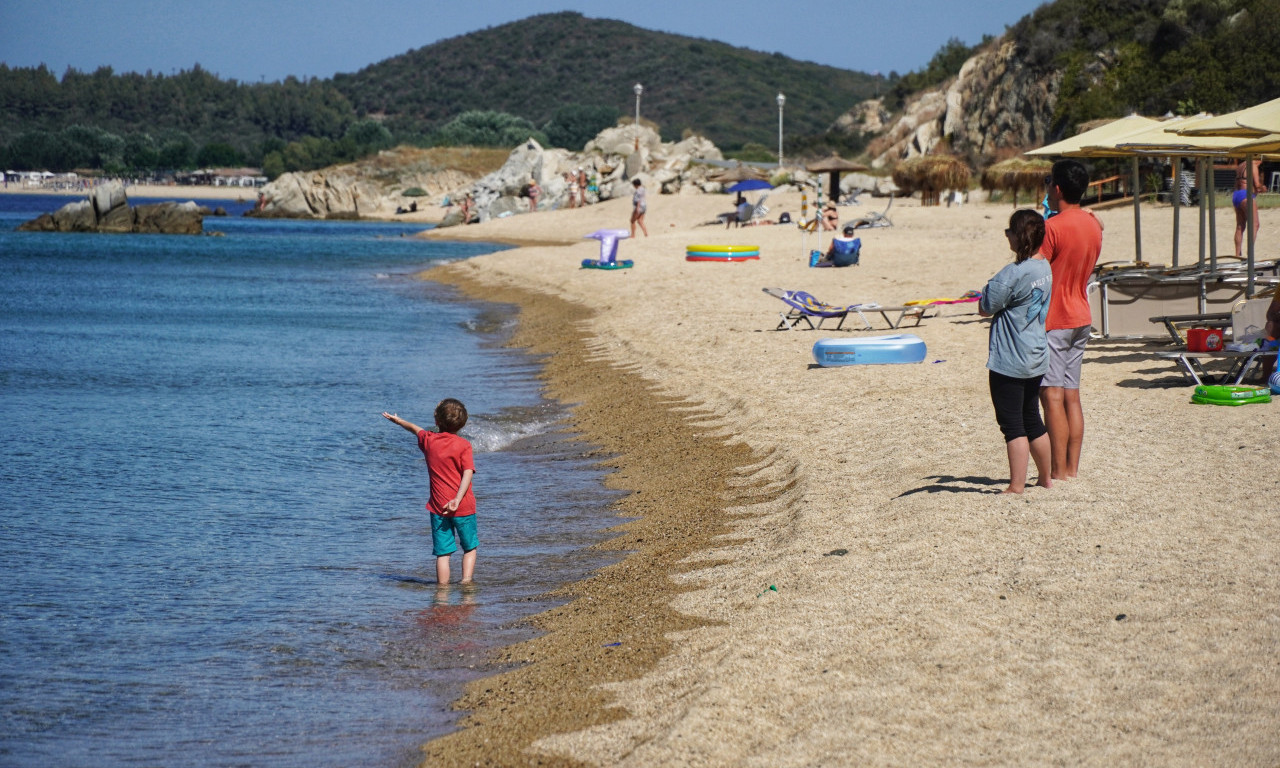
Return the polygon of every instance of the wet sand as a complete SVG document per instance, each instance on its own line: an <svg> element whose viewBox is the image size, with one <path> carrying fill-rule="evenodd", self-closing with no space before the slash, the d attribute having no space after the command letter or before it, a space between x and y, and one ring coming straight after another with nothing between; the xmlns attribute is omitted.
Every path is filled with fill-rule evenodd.
<svg viewBox="0 0 1280 768"><path fill-rule="evenodd" d="M815 368L809 350L818 337L890 334L875 315L876 330L774 332L783 305L760 288L804 289L831 303L953 297L981 287L1009 258L1002 233L1012 206L987 204L935 209L899 200L888 213L896 226L863 232L862 267L809 270L803 236L791 225L734 230L697 226L731 207L728 197L651 195L647 238L621 242L619 256L636 260L635 269L607 272L578 268L598 251L594 240L563 246L598 228L627 226L626 200L433 232L427 236L549 243L469 259L427 273L482 299L515 303L521 311L517 343L547 356L548 393L573 404L575 424L616 470L609 484L632 491L617 507L626 522L610 546L633 554L565 592L573 601L534 620L547 634L504 651L495 662L504 672L469 685L461 730L425 746L428 765L802 765L976 763L1276 764L1280 757L1280 485L1274 473L1280 403L1234 408L1194 406L1174 367L1141 341L1093 341L1086 356L1082 393L1087 425L1081 478L1015 497L995 495L1009 481L1004 449L986 391L987 326L968 304L953 305L914 329L930 350L923 365ZM686 244L758 243L762 260L737 264L686 263ZM1132 211L1105 211L1104 261L1133 257ZM1144 257L1170 251L1171 210L1143 209ZM1259 255L1275 257L1280 212L1264 210ZM1182 216L1183 259L1194 258L1195 216ZM800 212L798 196L771 196L771 214ZM884 209L885 201L864 197L864 205L841 209L842 219ZM1217 215L1223 250L1229 251L1233 221L1230 209Z"/></svg>

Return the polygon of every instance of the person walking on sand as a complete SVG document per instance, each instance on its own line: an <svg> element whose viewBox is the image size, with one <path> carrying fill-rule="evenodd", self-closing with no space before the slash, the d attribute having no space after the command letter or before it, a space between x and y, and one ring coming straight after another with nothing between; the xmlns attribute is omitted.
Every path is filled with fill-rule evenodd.
<svg viewBox="0 0 1280 768"><path fill-rule="evenodd" d="M1249 218L1249 201L1253 199L1253 219L1252 228L1255 240L1260 227L1260 221L1256 201L1257 192L1262 189L1262 178L1260 170L1261 160L1255 160L1250 168L1247 160L1242 160L1237 166L1235 176L1235 189L1232 200L1236 218L1236 227L1234 236L1235 258L1241 259L1246 226ZM1253 177L1253 193L1251 197L1248 189L1250 172Z"/></svg>
<svg viewBox="0 0 1280 768"><path fill-rule="evenodd" d="M1003 493L1019 494L1024 492L1029 458L1033 459L1037 469L1038 487L1052 487L1050 438L1040 415L1039 394L1041 379L1049 368L1048 345L1045 326L1052 285L1052 269L1040 252L1045 233L1045 220L1038 211L1023 209L1014 212L1004 233L1016 259L997 273L983 289L978 308L980 316L993 318L990 330L988 367L989 389L998 424L1005 439L1010 472L1010 483Z"/></svg>
<svg viewBox="0 0 1280 768"><path fill-rule="evenodd" d="M447 398L437 405L434 416L438 432L430 432L394 414L383 412L383 417L415 434L429 470L430 494L427 507L430 511L433 544L438 584L445 585L451 581L450 558L460 544L463 551L461 584L472 583L477 555L478 540L475 516L476 505L471 481L475 471L472 447L468 441L456 434L466 423L468 416L465 406L457 399Z"/></svg>
<svg viewBox="0 0 1280 768"><path fill-rule="evenodd" d="M1062 160L1055 163L1046 181L1050 207L1057 213L1045 223L1045 235L1041 251L1051 266L1053 278L1046 325L1049 353L1049 368L1041 382L1040 397L1051 446L1052 480L1077 478L1084 433L1084 419L1079 392L1083 357L1091 326L1091 312L1087 296L1087 287L1102 248L1102 229L1096 217L1080 208L1079 202L1089 184L1088 172L1078 160Z"/></svg>
<svg viewBox="0 0 1280 768"><path fill-rule="evenodd" d="M640 179L636 177L632 183L634 188L633 197L633 210L631 216L630 236L634 239L637 224L647 237L649 235L645 226L644 217L647 209L646 192Z"/></svg>

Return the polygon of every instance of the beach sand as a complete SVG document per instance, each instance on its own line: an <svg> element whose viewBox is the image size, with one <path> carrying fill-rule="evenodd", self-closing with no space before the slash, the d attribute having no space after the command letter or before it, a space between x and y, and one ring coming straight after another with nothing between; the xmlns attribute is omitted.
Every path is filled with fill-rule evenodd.
<svg viewBox="0 0 1280 768"><path fill-rule="evenodd" d="M761 288L806 289L826 302L895 304L977 290L1010 259L1002 232L1013 207L986 203L936 209L899 199L889 212L894 227L864 231L861 267L810 270L802 234L792 225L734 229L697 226L732 207L728 197L650 195L649 237L622 241L618 256L636 261L633 269L609 272L578 268L599 249L586 232L628 225L627 200L432 232L428 237L543 243L461 261L425 274L478 298L515 304L521 313L516 343L546 356L547 392L573 406L574 424L598 450L613 486L633 491L617 507L625 522L610 546L631 555L565 591L572 601L533 620L547 634L502 651L493 675L471 684L462 700L462 730L425 745L426 765L801 766L875 764L1278 764L1280 753L1280 484L1275 473L1280 403L1234 408L1194 406L1174 367L1143 342L1093 340L1086 356L1081 394L1087 422L1081 478L1002 497L1009 471L986 385L987 326L971 304L954 305L913 329L929 346L924 364L816 369L809 350L818 338L881 335L892 331L774 331L782 305ZM1104 262L1133 258L1133 214L1129 208L1105 211ZM693 243L759 244L761 260L731 264L685 262L685 246ZM1144 257L1155 263L1171 250L1171 208L1143 209ZM1262 211L1259 258L1276 256L1280 210ZM1183 262L1195 258L1196 215L1182 215ZM770 215L799 214L798 195L775 194ZM840 209L842 220L882 209L887 201L864 196L862 205ZM1223 251L1231 251L1232 211L1217 212Z"/></svg>

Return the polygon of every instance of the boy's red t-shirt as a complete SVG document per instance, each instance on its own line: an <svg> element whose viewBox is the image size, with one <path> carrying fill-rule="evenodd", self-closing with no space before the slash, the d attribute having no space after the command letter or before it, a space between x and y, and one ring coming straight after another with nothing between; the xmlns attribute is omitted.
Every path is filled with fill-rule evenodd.
<svg viewBox="0 0 1280 768"><path fill-rule="evenodd" d="M465 470L475 471L472 448L468 441L453 433L422 430L417 433L418 444L424 455L430 477L430 497L426 507L433 513L443 515L445 511L445 505L455 497L462 480L462 475ZM475 515L476 509L473 486L469 486L453 516Z"/></svg>
<svg viewBox="0 0 1280 768"><path fill-rule="evenodd" d="M1088 212L1077 209L1068 209L1047 220L1045 224L1045 236L1040 252L1051 264L1053 283L1046 323L1046 330L1072 329L1090 325L1092 319L1087 293L1087 287L1100 254L1102 243L1102 230L1096 219Z"/></svg>

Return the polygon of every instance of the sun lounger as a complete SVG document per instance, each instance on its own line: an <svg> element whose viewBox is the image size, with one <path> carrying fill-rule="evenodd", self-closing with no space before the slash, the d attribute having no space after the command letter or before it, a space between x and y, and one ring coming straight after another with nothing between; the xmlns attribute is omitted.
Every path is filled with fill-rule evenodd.
<svg viewBox="0 0 1280 768"><path fill-rule="evenodd" d="M1208 313L1204 314L1170 315L1153 317L1149 319L1153 323L1163 324L1170 336L1173 343L1181 345L1185 343L1184 329L1196 327L1224 329L1232 326L1232 313Z"/></svg>
<svg viewBox="0 0 1280 768"><path fill-rule="evenodd" d="M1278 351L1272 346L1258 346L1265 324L1266 310L1270 303L1269 297L1238 301L1227 316L1228 320L1222 327L1231 327L1232 341L1225 350L1213 352L1192 352L1184 350L1157 353L1159 357L1177 362L1184 377L1199 386L1205 383L1216 384L1240 384L1254 367L1268 357L1275 357ZM1214 376L1207 371L1203 364L1214 361L1225 361L1228 365L1226 372ZM1179 316L1175 316L1165 324L1175 338L1179 338L1176 327ZM1152 318L1155 322L1164 318Z"/></svg>
<svg viewBox="0 0 1280 768"><path fill-rule="evenodd" d="M874 303L863 303L839 306L826 304L804 291L787 291L775 288L763 288L764 292L782 301L790 307L788 311L780 313L780 321L775 330L795 329L802 321L811 329L821 328L824 321L830 319L839 319L835 330L840 330L848 315L856 315L867 331L875 328L866 316L878 313L890 329L897 329L909 318L915 318L914 326L918 326L924 318L936 316L938 312L937 306L928 305L883 307ZM817 325L812 321L817 317Z"/></svg>

